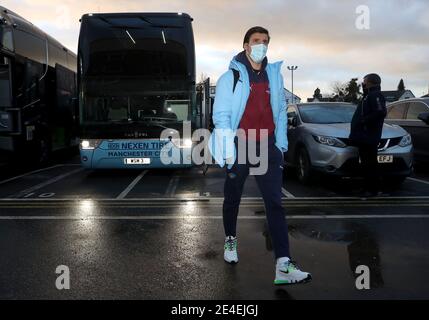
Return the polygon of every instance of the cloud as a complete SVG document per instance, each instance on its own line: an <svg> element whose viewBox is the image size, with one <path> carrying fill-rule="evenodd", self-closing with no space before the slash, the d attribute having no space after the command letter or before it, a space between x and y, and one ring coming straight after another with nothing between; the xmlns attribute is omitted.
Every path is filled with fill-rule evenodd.
<svg viewBox="0 0 429 320"><path fill-rule="evenodd" d="M383 76L385 89L395 89L400 79L404 78L406 85L418 95L428 91L429 80L428 71L429 44L427 36L429 32L429 2L425 0L350 0L346 1L340 0L267 0L261 1L239 0L232 1L222 0L205 1L197 0L125 0L115 1L111 0L79 1L65 0L60 3L52 0L2 0L3 5L28 19L71 49L76 52L79 30L79 19L84 13L95 12L142 12L149 11L186 12L194 18L193 25L196 43L197 61L197 76L203 73L211 77L213 83L228 68L231 58L242 49L243 36L247 29L255 25L262 25L269 29L272 39L269 50L270 61L285 60L283 71L286 85L290 88L290 75L285 66L291 64L300 66L295 75L295 90L303 99L311 96L317 85L324 92L330 91L332 83L336 81L346 82L353 77L360 77L370 72L378 72ZM356 28L356 8L363 4L369 8L370 30L360 30Z"/></svg>

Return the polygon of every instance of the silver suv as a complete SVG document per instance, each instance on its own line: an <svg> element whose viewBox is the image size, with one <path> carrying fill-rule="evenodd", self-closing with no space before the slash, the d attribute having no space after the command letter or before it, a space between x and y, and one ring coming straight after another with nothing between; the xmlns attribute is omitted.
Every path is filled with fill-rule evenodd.
<svg viewBox="0 0 429 320"><path fill-rule="evenodd" d="M302 183L308 183L314 172L318 172L343 177L361 176L358 153L357 148L351 145L349 138L351 121L357 105L347 103L311 103L288 105L288 129L289 149L286 155L286 164L297 169L297 176ZM381 174L396 183L400 183L412 173L413 149L411 137L406 131L399 126L384 124L382 138L379 147L378 161Z"/></svg>

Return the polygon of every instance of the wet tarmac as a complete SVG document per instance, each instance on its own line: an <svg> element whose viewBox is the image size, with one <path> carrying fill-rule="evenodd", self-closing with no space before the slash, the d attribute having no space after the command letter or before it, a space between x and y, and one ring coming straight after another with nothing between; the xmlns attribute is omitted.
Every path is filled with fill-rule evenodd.
<svg viewBox="0 0 429 320"><path fill-rule="evenodd" d="M285 176L283 205L288 219L292 255L303 269L313 274L313 282L290 287L274 287L274 259L264 214L264 207L253 177L249 177L245 187L238 225L240 263L234 267L223 262L222 192L225 172L212 167L204 177L201 167L185 170L85 171L74 159L26 172L20 172L2 169L0 187L0 299L429 299L429 261L427 253L429 246L429 180L426 174L416 174L398 189L386 188L383 197L364 200L356 196L361 182L352 180L330 182L324 179L309 186L303 186L291 175ZM59 264L70 268L70 290L58 290L54 284L58 276L55 272ZM356 289L356 267L367 265L370 271L370 290Z"/></svg>

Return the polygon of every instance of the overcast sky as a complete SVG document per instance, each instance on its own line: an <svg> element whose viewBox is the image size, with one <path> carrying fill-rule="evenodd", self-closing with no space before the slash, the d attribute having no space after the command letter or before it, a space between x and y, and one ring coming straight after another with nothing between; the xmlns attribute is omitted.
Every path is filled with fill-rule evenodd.
<svg viewBox="0 0 429 320"><path fill-rule="evenodd" d="M377 72L383 77L383 90L395 90L400 79L404 79L406 87L418 97L429 92L429 0L275 0L209 0L96 0L92 1L16 0L2 0L2 5L21 15L76 52L80 25L78 20L84 13L111 12L186 12L194 18L193 25L196 43L197 63L197 80L203 72L214 82L226 71L233 56L242 50L243 35L251 26L260 25L268 29L272 38L268 53L269 62L284 60L283 71L286 88L291 88L291 78L286 66L291 65L300 66L295 73L295 91L303 100L311 96L317 86L325 94L331 93L335 81L345 82L354 77L362 78L366 73Z"/></svg>

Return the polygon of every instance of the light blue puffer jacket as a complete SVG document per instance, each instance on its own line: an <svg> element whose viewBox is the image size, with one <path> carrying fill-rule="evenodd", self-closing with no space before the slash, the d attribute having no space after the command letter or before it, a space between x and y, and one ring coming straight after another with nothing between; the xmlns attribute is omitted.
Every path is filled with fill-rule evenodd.
<svg viewBox="0 0 429 320"><path fill-rule="evenodd" d="M250 92L250 86L248 73L245 65L241 63L234 58L231 62L229 70L223 74L217 82L216 93L213 110L213 120L215 127L208 143L209 149L216 162L220 167L224 167L227 159L231 158L235 161L237 155L234 144L234 139L242 117L244 113ZM287 126L287 108L284 89L284 82L281 73L281 67L284 62L277 62L267 65L266 70L268 76L270 89L270 99L273 112L273 118L275 125L275 130L276 146L283 152L288 151ZM234 78L232 68L239 71L240 76L233 94L233 86ZM231 168L232 164L227 167Z"/></svg>

